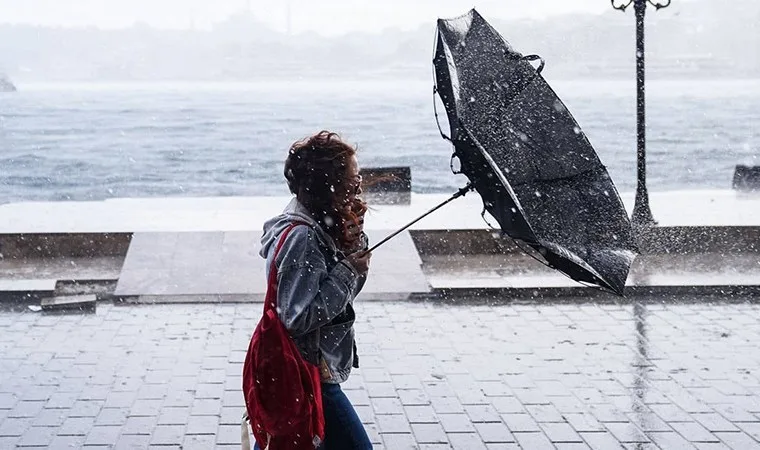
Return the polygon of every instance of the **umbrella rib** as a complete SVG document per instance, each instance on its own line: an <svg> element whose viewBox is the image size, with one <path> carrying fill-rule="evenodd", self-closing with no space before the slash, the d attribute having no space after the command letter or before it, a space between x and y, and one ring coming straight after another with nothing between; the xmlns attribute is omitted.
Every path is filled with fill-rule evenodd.
<svg viewBox="0 0 760 450"><path fill-rule="evenodd" d="M557 181L570 180L592 172L600 170L606 168L602 165L592 168L573 174L561 177L548 178L544 179L535 179L527 181L521 182L511 182L512 186L521 186L536 182L553 182Z"/></svg>

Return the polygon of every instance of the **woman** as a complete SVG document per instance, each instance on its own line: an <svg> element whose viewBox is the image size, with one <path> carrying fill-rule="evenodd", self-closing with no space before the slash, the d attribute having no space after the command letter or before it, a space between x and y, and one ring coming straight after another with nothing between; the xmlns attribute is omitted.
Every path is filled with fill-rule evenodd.
<svg viewBox="0 0 760 450"><path fill-rule="evenodd" d="M294 227L283 243L275 261L278 272L277 314L306 360L319 367L322 383L322 400L325 422L325 440L322 448L329 450L349 449L360 450L373 448L366 432L352 405L339 386L347 380L352 367L358 367L353 326L355 315L352 303L364 284L369 267L370 255L366 250L367 240L362 228L365 205L358 197L361 192L361 181L355 148L341 140L336 133L323 131L292 145L285 163L285 176L290 190L295 196L283 213L265 223L261 253L270 268L277 243L282 232L295 222L303 224Z"/></svg>

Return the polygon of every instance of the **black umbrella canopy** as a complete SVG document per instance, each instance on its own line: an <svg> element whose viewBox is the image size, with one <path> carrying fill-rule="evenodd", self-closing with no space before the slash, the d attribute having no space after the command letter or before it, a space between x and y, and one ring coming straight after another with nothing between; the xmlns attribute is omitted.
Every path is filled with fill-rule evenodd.
<svg viewBox="0 0 760 450"><path fill-rule="evenodd" d="M543 64L537 69L529 62L540 58L519 54L473 9L459 18L438 21L434 65L437 90L447 112L451 139L462 170L482 197L485 208L498 222L506 234L529 245L539 253L550 266L578 281L599 285L622 295L630 267L636 255L636 248L630 223L615 186L590 143L569 111L540 74Z"/></svg>

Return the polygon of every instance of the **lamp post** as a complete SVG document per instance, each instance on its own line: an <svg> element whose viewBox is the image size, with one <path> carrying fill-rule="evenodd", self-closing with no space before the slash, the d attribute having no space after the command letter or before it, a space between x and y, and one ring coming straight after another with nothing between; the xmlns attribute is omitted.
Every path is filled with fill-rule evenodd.
<svg viewBox="0 0 760 450"><path fill-rule="evenodd" d="M672 0L667 0L663 3L651 0L629 0L623 4L617 5L615 0L610 0L613 8L624 11L633 3L636 20L636 65L637 87L637 184L634 207L631 219L634 225L645 226L652 226L656 224L649 205L649 198L646 183L646 132L645 109L645 70L644 21L647 2L658 10L669 6Z"/></svg>

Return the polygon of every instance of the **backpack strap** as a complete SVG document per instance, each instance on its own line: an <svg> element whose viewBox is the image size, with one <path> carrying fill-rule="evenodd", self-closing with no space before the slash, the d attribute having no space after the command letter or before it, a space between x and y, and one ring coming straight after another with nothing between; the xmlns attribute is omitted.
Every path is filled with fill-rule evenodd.
<svg viewBox="0 0 760 450"><path fill-rule="evenodd" d="M304 225L308 226L308 224L304 222L300 222L296 221L291 223L282 233L275 249L272 259L269 274L267 291L264 304L264 314L271 310L272 311L276 311L277 277L278 273L277 272L276 259L287 237L294 228L299 225Z"/></svg>

